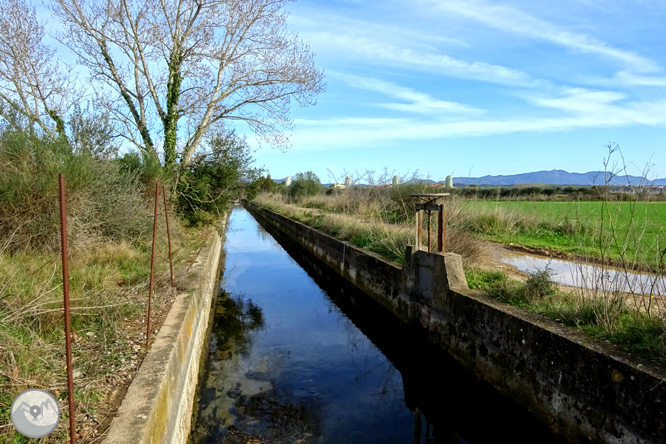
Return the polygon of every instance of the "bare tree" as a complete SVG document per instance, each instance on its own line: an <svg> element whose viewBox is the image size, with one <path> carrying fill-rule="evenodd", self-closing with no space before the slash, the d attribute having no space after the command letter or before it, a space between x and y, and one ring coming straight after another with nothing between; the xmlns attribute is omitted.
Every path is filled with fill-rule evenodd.
<svg viewBox="0 0 666 444"><path fill-rule="evenodd" d="M56 50L50 49L43 41L45 33L43 25L37 20L35 9L28 6L25 0L1 0L0 5L0 97L5 102L0 108L0 116L10 123L14 121L17 113L27 120L29 130L34 133L36 126L52 137L65 135L64 116L70 105L66 98L71 97L73 78L61 68L53 57Z"/></svg>
<svg viewBox="0 0 666 444"><path fill-rule="evenodd" d="M78 55L79 61L89 69L93 82L101 82L107 89L98 88L102 99L109 89L115 92L103 101L123 131L119 133L144 151L157 156L158 137L162 137L165 165L172 168L179 160L181 167L186 166L208 130L215 126L222 126L225 119L246 121L260 139L280 148L289 146L285 130L292 128L289 110L292 98L304 107L316 103L316 95L324 90L323 72L315 68L313 57L308 45L286 29L285 0L109 0L98 2L83 0L56 0L53 10L67 27L60 39Z"/></svg>

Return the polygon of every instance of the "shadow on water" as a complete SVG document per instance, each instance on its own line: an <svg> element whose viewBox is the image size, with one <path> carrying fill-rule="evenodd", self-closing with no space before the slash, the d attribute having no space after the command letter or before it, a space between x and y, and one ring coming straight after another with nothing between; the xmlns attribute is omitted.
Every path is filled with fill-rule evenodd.
<svg viewBox="0 0 666 444"><path fill-rule="evenodd" d="M197 420L192 437L194 443L374 443L397 442L464 444L505 442L516 443L559 443L546 428L516 404L476 378L441 350L429 344L424 329L402 324L382 307L335 274L288 238L253 227L254 235L270 245L252 250L250 235L228 244L227 267L238 267L226 285L235 294L221 293L216 303L206 375L202 380ZM234 210L241 223L248 223L249 215L242 210ZM317 286L301 284L307 273ZM280 245L297 264L290 264Z"/></svg>
<svg viewBox="0 0 666 444"><path fill-rule="evenodd" d="M353 325L369 339L399 371L402 377L405 401L414 418L414 443L463 444L506 442L517 443L560 443L544 423L540 422L522 407L487 384L480 381L469 371L442 350L429 343L427 332L423 328L401 323L390 312L331 270L312 255L281 233L265 229L308 274Z"/></svg>

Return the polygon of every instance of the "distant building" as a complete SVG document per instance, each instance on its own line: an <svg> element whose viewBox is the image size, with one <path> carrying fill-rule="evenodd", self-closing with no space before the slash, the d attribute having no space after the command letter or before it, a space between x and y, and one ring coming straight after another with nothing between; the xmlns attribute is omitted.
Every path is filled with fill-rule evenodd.
<svg viewBox="0 0 666 444"><path fill-rule="evenodd" d="M399 179L397 175L395 175L392 180L392 185L395 186L399 184Z"/></svg>
<svg viewBox="0 0 666 444"><path fill-rule="evenodd" d="M287 176L285 180L285 186L287 186L287 187L291 185L292 181L291 177L289 176Z"/></svg>
<svg viewBox="0 0 666 444"><path fill-rule="evenodd" d="M446 188L453 188L453 183L452 176L450 175L448 175L445 180Z"/></svg>
<svg viewBox="0 0 666 444"><path fill-rule="evenodd" d="M345 179L344 184L345 187L350 187L352 185L352 181L351 177L347 176Z"/></svg>

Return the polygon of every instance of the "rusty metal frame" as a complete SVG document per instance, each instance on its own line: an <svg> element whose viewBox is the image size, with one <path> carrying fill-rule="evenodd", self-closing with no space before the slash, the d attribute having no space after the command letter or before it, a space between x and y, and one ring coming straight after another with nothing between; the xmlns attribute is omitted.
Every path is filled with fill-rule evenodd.
<svg viewBox="0 0 666 444"><path fill-rule="evenodd" d="M162 186L162 191L164 206L167 234L168 243L169 263L170 267L171 285L172 288L175 287L174 282L174 276L172 260L172 251L171 247L170 234L168 214L167 205L166 194L164 186Z"/></svg>
<svg viewBox="0 0 666 444"><path fill-rule="evenodd" d="M147 314L147 323L146 343L147 345L150 337L150 328L151 310L152 300L154 281L154 270L155 248L156 242L157 220L158 211L159 195L159 185L160 184L156 183L154 215L153 238L152 244L151 261L150 283L149 290L149 296Z"/></svg>
<svg viewBox="0 0 666 444"><path fill-rule="evenodd" d="M437 238L438 246L437 248L439 253L444 253L445 249L446 236L445 217L445 212L442 204L436 203L439 199L450 195L450 193L436 193L434 194L412 194L409 196L418 198L422 202L415 204L416 214L416 250L421 250L423 241L422 224L422 212L426 210L428 228L427 241L428 249L428 253L432 252L430 223L431 225L431 211L438 211Z"/></svg>
<svg viewBox="0 0 666 444"><path fill-rule="evenodd" d="M70 444L76 444L75 417L75 407L73 393L73 376L72 347L71 343L72 339L70 312L69 287L68 256L67 233L66 208L65 179L63 174L59 174L60 208L61 230L63 286L64 306L65 336L68 391L69 416L70 432Z"/></svg>

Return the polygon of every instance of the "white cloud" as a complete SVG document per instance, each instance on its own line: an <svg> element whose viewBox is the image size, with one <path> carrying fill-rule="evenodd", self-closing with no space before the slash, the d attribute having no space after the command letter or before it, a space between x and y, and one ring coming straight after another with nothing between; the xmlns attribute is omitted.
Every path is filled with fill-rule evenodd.
<svg viewBox="0 0 666 444"><path fill-rule="evenodd" d="M484 136L504 134L533 132L540 133L588 128L619 127L636 125L657 126L666 126L666 100L647 102L630 102L621 107L615 103L625 97L620 94L609 92L598 92L583 90L567 90L558 98L534 98L533 101L545 107L561 110L563 115L554 117L530 117L520 116L504 119L471 119L453 122L440 120L392 119L373 125L365 125L362 118L348 121L343 131L336 125L326 120L311 121L307 129L299 128L294 135L294 149L299 150L324 150L334 148L351 148L377 146L395 143L401 144L408 143L412 144L420 141L475 136Z"/></svg>
<svg viewBox="0 0 666 444"><path fill-rule="evenodd" d="M425 0L430 5L435 9L453 13L479 22L485 25L505 32L551 42L558 45L581 52L595 54L621 62L628 68L640 72L652 72L659 71L659 65L653 61L634 52L622 50L614 47L589 35L568 31L556 25L536 17L526 12L509 6L497 5L481 0L448 0L444 2L439 1Z"/></svg>
<svg viewBox="0 0 666 444"><path fill-rule="evenodd" d="M445 36L432 32L424 32L403 26L399 26L367 20L346 17L329 10L323 11L320 7L315 10L308 8L298 9L298 13L290 16L290 25L305 31L308 36L312 33L320 32L324 29L330 29L332 25L336 33L341 34L359 33L370 36L379 41L397 43L408 41L417 44L435 44L439 46L443 45L457 47L466 47L470 45L460 38Z"/></svg>
<svg viewBox="0 0 666 444"><path fill-rule="evenodd" d="M389 118L377 118L355 117L345 117L346 118L314 119L295 119L294 124L299 127L306 126L310 127L315 126L319 127L324 126L335 127L352 125L369 126L387 126L405 123L409 119Z"/></svg>
<svg viewBox="0 0 666 444"><path fill-rule="evenodd" d="M644 76L638 75L625 71L621 71L615 74L614 79L625 85L636 86L647 86L666 87L666 77L650 76Z"/></svg>
<svg viewBox="0 0 666 444"><path fill-rule="evenodd" d="M364 63L376 63L413 70L427 71L455 77L509 85L530 87L543 86L544 82L532 78L527 74L521 71L499 65L476 61L471 62L455 58L432 50L418 49L396 45L353 33L341 34L326 32L317 32L309 36L310 42L315 46L325 46L329 51L334 50L346 58L353 56Z"/></svg>
<svg viewBox="0 0 666 444"><path fill-rule="evenodd" d="M402 100L409 103L385 103L377 104L377 106L398 111L421 114L439 114L443 113L455 115L479 115L484 113L483 110L460 103L436 99L424 93L386 81L353 75L337 73L333 73L333 75L342 79L349 85L353 87L380 93L390 97Z"/></svg>
<svg viewBox="0 0 666 444"><path fill-rule="evenodd" d="M614 103L627 98L626 94L620 92L610 91L596 91L580 88L562 88L559 96L553 97L532 97L527 99L538 106L557 109L575 113L583 113L600 112L604 110L615 109L619 108Z"/></svg>

